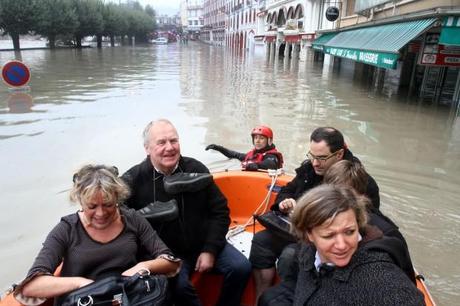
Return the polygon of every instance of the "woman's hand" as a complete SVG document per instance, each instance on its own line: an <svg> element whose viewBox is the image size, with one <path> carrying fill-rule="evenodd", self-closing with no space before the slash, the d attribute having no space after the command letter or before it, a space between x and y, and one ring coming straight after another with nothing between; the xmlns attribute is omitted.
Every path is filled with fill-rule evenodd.
<svg viewBox="0 0 460 306"><path fill-rule="evenodd" d="M29 297L38 297L49 298L59 296L67 293L87 285L93 282L93 280L82 277L61 277L49 275L41 275L34 278L29 282L22 287L22 295Z"/></svg>
<svg viewBox="0 0 460 306"><path fill-rule="evenodd" d="M296 204L296 201L293 199L291 197L280 202L278 206L279 206L279 210L283 213L288 214L293 210Z"/></svg>
<svg viewBox="0 0 460 306"><path fill-rule="evenodd" d="M79 282L78 288L84 287L85 286L95 281L93 280L81 277L78 277L78 284Z"/></svg>
<svg viewBox="0 0 460 306"><path fill-rule="evenodd" d="M160 256L155 259L150 260L137 263L136 265L128 269L121 274L124 276L132 276L142 271L147 271L154 274L163 274L167 276L172 276L176 275L179 271L181 265L181 261L179 259L175 259L171 256L174 260L170 260L163 258Z"/></svg>
<svg viewBox="0 0 460 306"><path fill-rule="evenodd" d="M132 276L139 272L143 270L150 271L150 270L147 264L144 263L146 262L140 262L131 268L127 270L122 273L123 276Z"/></svg>

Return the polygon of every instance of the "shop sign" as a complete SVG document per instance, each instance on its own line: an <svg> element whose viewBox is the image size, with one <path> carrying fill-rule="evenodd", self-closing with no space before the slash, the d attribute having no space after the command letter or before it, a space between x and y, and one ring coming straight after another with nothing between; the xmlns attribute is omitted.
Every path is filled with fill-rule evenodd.
<svg viewBox="0 0 460 306"><path fill-rule="evenodd" d="M301 36L302 41L303 40L307 40L311 41L315 39L315 34L305 34Z"/></svg>
<svg viewBox="0 0 460 306"><path fill-rule="evenodd" d="M460 66L460 46L448 45L439 45L439 33L427 33L425 36L423 51L420 57L420 65L439 66Z"/></svg>
<svg viewBox="0 0 460 306"><path fill-rule="evenodd" d="M398 57L399 59L399 54L389 53L376 52L363 50L359 50L343 48L339 48L323 46L323 51L329 54L340 57L350 59L367 64L379 67L381 68L394 69L396 68Z"/></svg>
<svg viewBox="0 0 460 306"><path fill-rule="evenodd" d="M332 22L338 19L340 13L338 8L333 6L331 6L327 8L325 15L327 20Z"/></svg>
<svg viewBox="0 0 460 306"><path fill-rule="evenodd" d="M313 44L312 43L312 48L319 51L324 51L323 49L323 45Z"/></svg>
<svg viewBox="0 0 460 306"><path fill-rule="evenodd" d="M284 42L294 43L300 41L300 35L288 35L290 36L285 36L284 40L286 41Z"/></svg>
<svg viewBox="0 0 460 306"><path fill-rule="evenodd" d="M447 16L449 17L444 17L442 24L441 34L439 40L439 44L448 45L453 45L460 46L460 16Z"/></svg>

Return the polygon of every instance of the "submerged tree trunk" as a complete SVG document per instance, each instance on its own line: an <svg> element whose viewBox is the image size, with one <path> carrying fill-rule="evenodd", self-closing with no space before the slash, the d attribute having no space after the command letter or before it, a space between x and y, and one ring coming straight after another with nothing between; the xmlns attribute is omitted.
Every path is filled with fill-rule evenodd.
<svg viewBox="0 0 460 306"><path fill-rule="evenodd" d="M10 33L11 38L12 38L14 50L19 51L20 49L20 45L19 34L15 33Z"/></svg>
<svg viewBox="0 0 460 306"><path fill-rule="evenodd" d="M128 35L128 45L135 45L135 36L133 35Z"/></svg>
<svg viewBox="0 0 460 306"><path fill-rule="evenodd" d="M81 35L76 35L75 40L76 38L76 47L81 49L82 47L81 41L82 39Z"/></svg>
<svg viewBox="0 0 460 306"><path fill-rule="evenodd" d="M51 34L48 36L49 48L51 49L55 49L56 45L55 46L56 41L55 37L57 37L53 34Z"/></svg>
<svg viewBox="0 0 460 306"><path fill-rule="evenodd" d="M101 34L97 34L96 36L97 42L97 48L102 48L102 36Z"/></svg>
<svg viewBox="0 0 460 306"><path fill-rule="evenodd" d="M115 39L114 35L110 35L110 41L111 47L115 47Z"/></svg>

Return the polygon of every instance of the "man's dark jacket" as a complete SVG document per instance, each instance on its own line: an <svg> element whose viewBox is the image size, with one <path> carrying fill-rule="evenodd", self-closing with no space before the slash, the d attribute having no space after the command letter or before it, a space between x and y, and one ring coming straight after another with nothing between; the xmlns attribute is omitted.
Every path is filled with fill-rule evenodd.
<svg viewBox="0 0 460 306"><path fill-rule="evenodd" d="M138 210L155 201L168 201L175 198L179 207L179 218L175 220L152 225L166 245L173 251L176 256L183 258L192 258L197 256L202 252L209 252L217 256L225 245L226 241L225 237L230 223L229 210L225 197L214 182L202 190L195 192L186 192L175 195L167 194L164 189L163 179L164 175L155 170L148 156L144 161L128 170L122 177L131 189L131 197L124 203L130 207ZM181 172L188 173L209 173L207 167L195 159L181 156L177 168L173 174Z"/></svg>
<svg viewBox="0 0 460 306"><path fill-rule="evenodd" d="M278 204L283 200L289 198L298 199L307 191L321 184L324 177L317 175L310 161L307 160L302 163L300 167L296 169L296 177L281 189L271 209L274 210L279 210ZM379 211L380 203L379 188L375 180L368 174L368 182L366 190L366 195L370 200L372 204L372 211ZM359 159L353 155L351 151L346 148L342 159L360 163Z"/></svg>

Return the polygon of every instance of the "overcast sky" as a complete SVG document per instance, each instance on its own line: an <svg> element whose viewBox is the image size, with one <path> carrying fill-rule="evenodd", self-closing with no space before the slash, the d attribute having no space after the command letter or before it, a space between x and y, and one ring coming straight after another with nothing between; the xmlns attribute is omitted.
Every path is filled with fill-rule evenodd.
<svg viewBox="0 0 460 306"><path fill-rule="evenodd" d="M180 0L138 0L144 7L148 4L154 8L158 14L163 14L172 15L178 13L180 8Z"/></svg>

